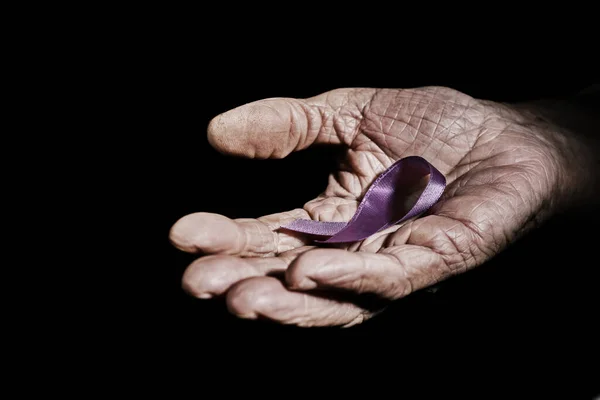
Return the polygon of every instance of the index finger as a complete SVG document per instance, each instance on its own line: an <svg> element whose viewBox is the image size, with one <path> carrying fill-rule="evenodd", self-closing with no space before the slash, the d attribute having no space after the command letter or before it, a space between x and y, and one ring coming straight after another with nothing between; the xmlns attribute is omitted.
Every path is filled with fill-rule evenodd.
<svg viewBox="0 0 600 400"><path fill-rule="evenodd" d="M289 232L275 232L279 227L298 218L308 218L308 213L302 209L296 209L291 211L269 215L256 219L237 219L233 220L218 214L200 212L187 215L178 220L170 230L169 237L172 244L179 249L188 253L201 254L225 254L245 257L256 256L274 256L282 252L297 248L306 244L308 240L300 235Z"/></svg>

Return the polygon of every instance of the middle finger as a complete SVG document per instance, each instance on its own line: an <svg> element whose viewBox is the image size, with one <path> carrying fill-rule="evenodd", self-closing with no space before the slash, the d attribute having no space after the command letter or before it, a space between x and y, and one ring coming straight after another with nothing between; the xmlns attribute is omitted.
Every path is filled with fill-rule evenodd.
<svg viewBox="0 0 600 400"><path fill-rule="evenodd" d="M202 257L194 261L186 270L182 279L182 286L184 290L194 297L206 299L222 295L234 284L247 278L262 276L285 271L292 261L299 255L314 248L314 246L304 246L283 253L276 257L256 257L244 258L228 255L215 255Z"/></svg>

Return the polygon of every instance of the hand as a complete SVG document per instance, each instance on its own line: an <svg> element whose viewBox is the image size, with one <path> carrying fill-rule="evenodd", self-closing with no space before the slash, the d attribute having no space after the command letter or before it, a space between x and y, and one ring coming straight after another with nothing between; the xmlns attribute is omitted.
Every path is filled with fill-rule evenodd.
<svg viewBox="0 0 600 400"><path fill-rule="evenodd" d="M407 90L341 89L307 99L274 98L251 103L217 116L208 127L208 139L212 146L226 154L255 158L281 158L315 144L332 144L346 147L348 155L321 196L297 209L256 219L230 219L224 216L207 213L190 214L177 221L170 233L171 242L181 250L202 255L185 270L182 288L199 299L225 295L229 311L243 318L263 317L282 323L303 326L349 326L361 322L378 312L362 303L364 297L376 297L384 301L392 301L482 264L560 207L568 204L584 183L578 163L578 143L565 132L525 108L480 100L448 88L426 87ZM397 160L411 155L421 155L446 176L448 186L442 198L426 215L380 232L363 241L330 248L318 248L310 244L309 238L277 229L298 218L326 221L348 221L355 212L361 197L375 178ZM272 277L281 272L283 279Z"/></svg>

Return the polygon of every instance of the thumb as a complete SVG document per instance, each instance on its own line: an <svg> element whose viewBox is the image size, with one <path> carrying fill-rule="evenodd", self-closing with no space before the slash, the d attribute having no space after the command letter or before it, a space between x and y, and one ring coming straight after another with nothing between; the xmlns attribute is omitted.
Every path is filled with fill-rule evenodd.
<svg viewBox="0 0 600 400"><path fill-rule="evenodd" d="M362 96L357 96L354 89L338 89L307 99L271 98L250 103L233 109L214 118L208 126L208 139L210 144L220 152L231 155L262 159L269 158L283 158L292 152L304 149L315 143L323 143L340 144L346 133L355 131L359 118L355 118L354 108L360 106ZM349 109L354 110L340 119L340 114Z"/></svg>
<svg viewBox="0 0 600 400"><path fill-rule="evenodd" d="M226 154L262 159L267 158L283 158L293 151L300 150L309 146L315 141L323 125L323 116L310 105L301 100L278 98L272 98L247 104L224 113L214 118L210 123L208 129L208 141L217 150Z"/></svg>

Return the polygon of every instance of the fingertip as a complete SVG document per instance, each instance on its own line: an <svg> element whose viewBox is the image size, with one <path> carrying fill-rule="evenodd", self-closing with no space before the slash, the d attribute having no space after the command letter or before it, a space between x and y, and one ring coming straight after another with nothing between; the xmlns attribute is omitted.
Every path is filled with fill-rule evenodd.
<svg viewBox="0 0 600 400"><path fill-rule="evenodd" d="M313 289L317 287L317 285L314 281L307 277L308 268L304 265L310 265L299 258L306 256L305 255L310 252L301 255L293 261L291 265L286 269L284 278L287 286L290 290L308 290Z"/></svg>
<svg viewBox="0 0 600 400"><path fill-rule="evenodd" d="M315 249L300 255L293 261L285 273L285 278L289 288L292 289L309 290L315 288L319 285L314 281L319 278L324 269L330 270L338 265L340 260L349 254L348 251L335 249Z"/></svg>
<svg viewBox="0 0 600 400"><path fill-rule="evenodd" d="M169 239L176 248L189 253L197 253L206 251L217 252L227 250L232 238L238 233L238 228L234 221L224 216L212 213L199 212L184 216L174 223L169 233ZM219 231L219 235L214 234Z"/></svg>
<svg viewBox="0 0 600 400"><path fill-rule="evenodd" d="M233 314L240 317L250 319L256 319L262 310L269 310L276 299L276 294L284 290L283 285L277 279L270 277L255 277L239 282L231 287L226 296L226 301L227 309Z"/></svg>
<svg viewBox="0 0 600 400"><path fill-rule="evenodd" d="M169 240L173 246L180 250L187 252L194 252L195 248L192 244L188 235L189 231L189 215L180 218L174 223L169 231Z"/></svg>
<svg viewBox="0 0 600 400"><path fill-rule="evenodd" d="M182 277L182 289L190 295L197 298L206 299L221 295L227 291L231 286L241 278L246 278L252 276L258 275L258 271L242 259L233 256L223 255L214 255L200 258L192 263L185 271Z"/></svg>
<svg viewBox="0 0 600 400"><path fill-rule="evenodd" d="M228 130L232 128L227 126L227 118L224 118L224 114L219 114L210 121L207 130L207 138L210 145L215 149L220 152L231 154L232 152L230 140L227 139L226 134Z"/></svg>
<svg viewBox="0 0 600 400"><path fill-rule="evenodd" d="M318 284L311 279L305 276L299 277L292 277L286 280L289 290L312 290L317 288Z"/></svg>

